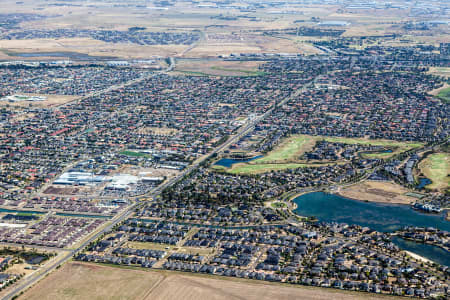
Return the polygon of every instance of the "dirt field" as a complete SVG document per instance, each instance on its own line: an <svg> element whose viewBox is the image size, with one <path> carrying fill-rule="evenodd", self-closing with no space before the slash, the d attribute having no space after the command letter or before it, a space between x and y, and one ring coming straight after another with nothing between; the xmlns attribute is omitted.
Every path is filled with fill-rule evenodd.
<svg viewBox="0 0 450 300"><path fill-rule="evenodd" d="M0 40L0 49L6 49L12 53L55 52L76 52L93 56L119 57L124 59L151 58L167 56L174 56L180 53L188 47L185 45L148 45L120 44L113 44L86 38L73 38L69 39L61 39L57 40L51 39L8 40ZM36 58L16 57L8 55L0 51L0 59L36 60ZM40 60L51 59L52 57L44 57L39 57ZM56 57L52 59L61 59L61 57Z"/></svg>
<svg viewBox="0 0 450 300"><path fill-rule="evenodd" d="M163 276L154 272L148 272L136 270L126 270L91 264L73 263L67 263L59 270L48 276L37 285L28 290L20 299L52 300L55 299L61 300L84 299L119 299L123 300L130 299L144 299L149 291Z"/></svg>
<svg viewBox="0 0 450 300"><path fill-rule="evenodd" d="M201 60L199 61L181 60L177 62L176 71L183 72L202 73L202 74L222 76L245 76L258 75L258 66L264 62L254 61L209 61Z"/></svg>
<svg viewBox="0 0 450 300"><path fill-rule="evenodd" d="M350 300L365 299L369 300L386 299L399 299L399 298L376 295L370 295L366 293L348 292L323 288L314 288L299 286L292 286L229 278L198 275L187 275L175 272L134 270L74 262L65 265L60 269L44 279L38 284L26 292L20 299L52 299L65 300L84 299L88 300L95 299L128 299L161 300L177 299L190 300L244 300L267 300L280 299L325 300L331 299L342 300Z"/></svg>
<svg viewBox="0 0 450 300"><path fill-rule="evenodd" d="M50 186L42 193L46 194L50 194L69 195L76 195L80 190L79 188L71 187L64 187Z"/></svg>
<svg viewBox="0 0 450 300"><path fill-rule="evenodd" d="M339 191L338 194L345 197L366 201L385 203L400 204L409 204L414 201L414 198L403 195L409 191L398 184L387 182L369 181L365 181L365 182L350 186Z"/></svg>
<svg viewBox="0 0 450 300"><path fill-rule="evenodd" d="M160 127L142 127L137 130L138 134L146 134L165 135L174 135L179 131L176 129L164 127L158 128Z"/></svg>
<svg viewBox="0 0 450 300"><path fill-rule="evenodd" d="M41 96L46 97L46 100L40 101L18 101L14 102L4 101L0 101L0 107L10 106L11 107L50 107L59 105L72 101L77 98L76 96L60 95L53 95L31 94L27 94L19 93L20 95L33 96Z"/></svg>

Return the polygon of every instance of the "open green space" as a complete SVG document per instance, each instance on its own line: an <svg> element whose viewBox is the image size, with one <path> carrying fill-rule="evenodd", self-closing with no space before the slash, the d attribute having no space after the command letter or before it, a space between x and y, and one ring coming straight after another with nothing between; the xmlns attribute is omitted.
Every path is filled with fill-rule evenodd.
<svg viewBox="0 0 450 300"><path fill-rule="evenodd" d="M450 102L450 87L448 87L442 90L438 93L437 97L446 103Z"/></svg>
<svg viewBox="0 0 450 300"><path fill-rule="evenodd" d="M373 140L362 138L354 138L332 137L324 137L325 140L330 142L334 142L350 144L372 145L375 146L398 147L405 149L419 148L419 147L423 146L423 143L417 142L402 142L391 140Z"/></svg>
<svg viewBox="0 0 450 300"><path fill-rule="evenodd" d="M126 246L135 249L143 249L162 250L164 251L171 250L176 246L163 244L148 242L130 241L126 243Z"/></svg>
<svg viewBox="0 0 450 300"><path fill-rule="evenodd" d="M263 157L252 162L252 164L262 164L270 162L281 162L285 161L294 160L300 156L307 151L312 149L318 139L318 137L309 136L305 135L296 135L288 138L284 141L278 146Z"/></svg>
<svg viewBox="0 0 450 300"><path fill-rule="evenodd" d="M234 72L242 73L247 76L260 76L264 75L264 72L255 70L251 70L237 69L215 66L211 68L211 69L223 71L227 71Z"/></svg>
<svg viewBox="0 0 450 300"><path fill-rule="evenodd" d="M178 70L176 71L187 75L198 76L211 76L211 74L203 73L205 72L189 71L182 70Z"/></svg>
<svg viewBox="0 0 450 300"><path fill-rule="evenodd" d="M231 169L228 170L228 173L235 174L254 174L263 173L271 171L283 170L288 169L293 169L302 167L306 167L309 165L305 164L294 163L280 164L253 164L241 163L243 164L238 164L234 165Z"/></svg>
<svg viewBox="0 0 450 300"><path fill-rule="evenodd" d="M323 137L323 139L330 142L350 144L368 145L377 146L383 146L390 149L393 149L393 152L389 153L368 153L363 155L364 157L371 158L388 158L396 154L413 149L422 147L425 144L418 142L402 142L390 140L373 140L362 138L354 138L332 137Z"/></svg>
<svg viewBox="0 0 450 300"><path fill-rule="evenodd" d="M392 150L392 152L386 153L381 152L363 153L363 157L370 158L377 158L386 159L399 153L421 147L425 144L418 142L403 142L388 140L373 140L362 138L327 137L323 136L294 135L287 138L271 151L261 158L245 163L236 164L230 168L214 165L212 168L216 170L225 171L232 174L255 174L273 171L297 168L302 167L313 167L322 166L325 164L311 163L306 163L300 159L303 154L313 149L317 141L323 140L336 143L352 144L382 146ZM339 162L331 162L334 163L341 163Z"/></svg>
<svg viewBox="0 0 450 300"><path fill-rule="evenodd" d="M271 206L274 208L285 208L286 206L286 204L282 202L275 202L271 203Z"/></svg>
<svg viewBox="0 0 450 300"><path fill-rule="evenodd" d="M318 136L295 135L288 138L277 147L271 151L265 156L250 163L252 164L258 164L280 162L299 162L299 157L306 152L312 150L316 142L320 140L324 140L330 142L350 144L368 145L379 146L383 146L394 150L390 153L370 153L364 154L365 157L372 158L388 158L396 154L412 149L421 147L425 144L417 142L401 142L389 140L372 140L361 138L326 137Z"/></svg>
<svg viewBox="0 0 450 300"><path fill-rule="evenodd" d="M449 176L450 172L449 153L435 153L430 155L420 163L419 167L426 177L430 179L432 182L431 184L426 186L426 188L433 189L448 189L450 185L450 178Z"/></svg>
<svg viewBox="0 0 450 300"><path fill-rule="evenodd" d="M377 158L382 159L386 159L392 156L393 156L394 152L386 153L388 152L383 153L379 152L380 153L374 152L372 153L364 153L363 152L362 157L366 158L375 159Z"/></svg>

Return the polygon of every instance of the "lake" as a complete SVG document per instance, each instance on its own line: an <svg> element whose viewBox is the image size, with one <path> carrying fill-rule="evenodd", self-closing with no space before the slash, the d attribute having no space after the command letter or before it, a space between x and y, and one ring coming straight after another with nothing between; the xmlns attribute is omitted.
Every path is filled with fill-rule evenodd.
<svg viewBox="0 0 450 300"><path fill-rule="evenodd" d="M239 163L243 163L258 159L259 158L264 157L260 155L261 156L256 156L251 158L245 159L237 159L227 158L223 158L216 162L214 165L217 165L222 166L228 168L232 167L233 164Z"/></svg>
<svg viewBox="0 0 450 300"><path fill-rule="evenodd" d="M294 212L302 216L313 216L317 218L321 221L355 224L373 229L382 232L391 232L399 229L405 226L434 227L443 230L450 231L450 222L446 221L444 214L436 215L426 214L416 211L405 205L398 205L358 201L340 196L321 192L315 192L302 195L292 200L298 205ZM393 237L392 240L397 246L404 250L410 251L443 265L450 266L450 254L445 250L436 246L418 243L402 239L398 237Z"/></svg>
<svg viewBox="0 0 450 300"><path fill-rule="evenodd" d="M406 240L396 236L395 236L390 240L400 248L417 254L433 261L442 265L449 266L450 268L450 253L444 249L439 247L427 244L419 243L412 241Z"/></svg>
<svg viewBox="0 0 450 300"><path fill-rule="evenodd" d="M319 192L315 192L302 195L292 200L298 205L294 212L302 216L313 216L317 218L321 221L354 224L367 227L382 232L391 232L400 229L405 226L434 227L443 230L450 231L450 222L446 221L444 214L437 215L431 214L425 214L412 209L406 205L399 205L357 201L336 195Z"/></svg>

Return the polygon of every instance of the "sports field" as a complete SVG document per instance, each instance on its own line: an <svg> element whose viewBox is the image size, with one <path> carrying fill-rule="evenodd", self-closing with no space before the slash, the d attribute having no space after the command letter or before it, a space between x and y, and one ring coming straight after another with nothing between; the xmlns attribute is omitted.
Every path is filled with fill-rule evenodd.
<svg viewBox="0 0 450 300"><path fill-rule="evenodd" d="M432 182L431 184L426 186L426 188L433 189L448 189L450 185L450 178L449 176L450 172L449 153L436 153L430 155L419 164L419 167L426 177L430 179Z"/></svg>

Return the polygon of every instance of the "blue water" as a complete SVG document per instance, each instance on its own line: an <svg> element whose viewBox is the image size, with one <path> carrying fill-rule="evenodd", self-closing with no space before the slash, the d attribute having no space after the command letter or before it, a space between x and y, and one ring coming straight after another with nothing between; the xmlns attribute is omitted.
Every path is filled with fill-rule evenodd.
<svg viewBox="0 0 450 300"><path fill-rule="evenodd" d="M450 253L444 249L439 247L427 244L419 243L412 241L406 240L396 236L395 236L390 240L399 247L404 250L410 251L424 257L429 259L441 265L450 266Z"/></svg>
<svg viewBox="0 0 450 300"><path fill-rule="evenodd" d="M100 215L86 214L68 213L56 213L57 216L74 217L92 218L105 219L111 219L112 217L113 216L107 215Z"/></svg>
<svg viewBox="0 0 450 300"><path fill-rule="evenodd" d="M223 166L228 168L232 167L233 164L239 163L243 163L247 162L263 157L263 156L259 155L261 156L256 156L252 158L246 159L241 159L223 158L221 159L214 164L215 165Z"/></svg>
<svg viewBox="0 0 450 300"><path fill-rule="evenodd" d="M56 213L57 216L77 217L94 218L100 218L109 219L113 217L109 215L95 215L91 214L63 213ZM0 212L15 213L22 213L41 214L45 214L48 212L43 211L23 210L8 209L4 208L0 208Z"/></svg>
<svg viewBox="0 0 450 300"><path fill-rule="evenodd" d="M41 211L25 210L8 209L4 208L0 208L0 212L15 213L23 213L40 214L45 214L46 212Z"/></svg>
<svg viewBox="0 0 450 300"><path fill-rule="evenodd" d="M297 208L294 212L302 216L314 216L320 221L345 223L350 224L355 224L373 229L382 232L391 232L399 229L405 226L434 227L443 230L450 231L450 222L446 221L443 214L439 215L434 215L426 214L416 211L405 205L397 205L358 201L331 194L320 192L315 192L302 195L293 200L297 204Z"/></svg>
<svg viewBox="0 0 450 300"><path fill-rule="evenodd" d="M431 184L433 182L430 179L426 178L419 178L419 184L417 186L418 189L422 189L423 188L427 185Z"/></svg>

